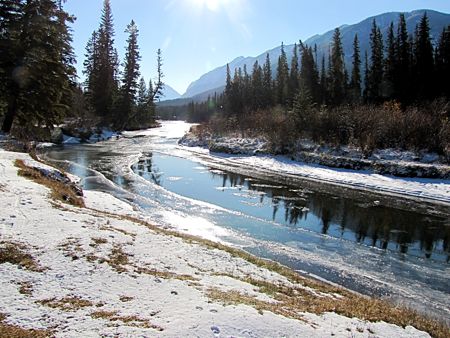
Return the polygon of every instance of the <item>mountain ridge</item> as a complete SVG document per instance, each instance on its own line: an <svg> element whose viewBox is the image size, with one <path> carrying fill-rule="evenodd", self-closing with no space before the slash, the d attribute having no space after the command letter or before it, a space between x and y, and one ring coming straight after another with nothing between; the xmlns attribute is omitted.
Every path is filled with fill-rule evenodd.
<svg viewBox="0 0 450 338"><path fill-rule="evenodd" d="M411 12L388 12L366 18L355 24L350 25L346 24L340 26L346 65L348 66L351 61L353 39L355 34L358 34L360 45L361 56L363 56L365 51L369 50L369 37L373 19L375 19L383 34L384 39L386 39L386 33L391 21L397 26L399 15L402 13L405 15L408 33L412 33L423 15L426 11L430 24L430 33L432 38L436 41L444 26L450 25L450 14L444 13L429 9L418 9ZM204 93L224 86L226 77L226 64L215 68L211 71L204 74L189 85L186 91L181 97L188 98L200 95ZM232 60L229 64L231 72L240 67L242 68L245 64L250 72L256 59L261 65L265 62L266 54L269 53L273 72L276 68L277 59L280 54L281 46L277 46L262 53L254 57L249 57L239 56ZM318 60L321 60L323 54L328 55L328 48L332 38L334 29L321 34L315 34L303 42L311 46L317 45L317 51ZM285 49L288 59L292 59L292 52L294 44L285 45Z"/></svg>

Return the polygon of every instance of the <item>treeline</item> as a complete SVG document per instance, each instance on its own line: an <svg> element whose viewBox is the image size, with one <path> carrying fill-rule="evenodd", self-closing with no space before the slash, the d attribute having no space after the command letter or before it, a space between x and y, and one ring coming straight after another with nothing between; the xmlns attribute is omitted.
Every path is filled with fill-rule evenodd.
<svg viewBox="0 0 450 338"><path fill-rule="evenodd" d="M114 46L114 27L110 1L104 0L102 15L99 28L93 32L91 37L87 44L83 72L86 78L84 83L87 112L99 118L101 124L108 125L116 129L130 129L147 128L153 124L155 116L155 102L162 95L163 81L161 49L157 51L157 78L154 84L150 79L148 85L140 73L140 66L141 56L139 51L138 38L139 32L136 23L132 20L125 30L128 35L125 58L122 63L122 72L118 71L120 63L117 51Z"/></svg>
<svg viewBox="0 0 450 338"><path fill-rule="evenodd" d="M3 132L11 132L25 139L40 139L69 116L76 119L81 127L105 126L120 130L125 129L144 128L153 125L155 114L155 102L159 97L163 88L162 57L159 49L157 55L157 78L155 82L149 81L148 85L140 74L139 65L141 59L138 43L138 29L133 20L126 28L128 35L125 59L120 63L117 51L114 46L114 24L109 0L104 0L100 25L87 43L84 67L85 82L81 85L77 82L70 24L76 19L63 10L63 0L1 0L0 5L0 120Z"/></svg>
<svg viewBox="0 0 450 338"><path fill-rule="evenodd" d="M237 68L232 76L228 66L224 96L214 99L204 106L196 105L195 113L201 117L209 109L212 101L216 107L214 119L210 124L219 132L238 129L250 133L266 132L278 147L284 149L294 144L299 137L308 137L320 142L339 144L353 143L365 149L380 147L425 148L442 153L450 150L450 108L447 103L450 98L450 26L444 28L436 44L431 41L428 17L425 13L412 36L407 32L405 17L401 13L397 27L392 22L384 38L374 19L370 36L370 50L361 57L358 36L354 36L352 62L350 71L345 67L340 28L335 29L329 54L318 60L316 46L309 46L301 42L294 47L292 60L288 61L283 43L274 77L268 54L264 65L254 64L250 74L246 68Z"/></svg>

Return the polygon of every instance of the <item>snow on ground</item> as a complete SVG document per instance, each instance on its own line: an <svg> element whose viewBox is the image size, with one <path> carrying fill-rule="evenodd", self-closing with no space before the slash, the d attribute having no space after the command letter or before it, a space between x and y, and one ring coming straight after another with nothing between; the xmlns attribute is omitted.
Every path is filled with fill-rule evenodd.
<svg viewBox="0 0 450 338"><path fill-rule="evenodd" d="M0 313L6 315L5 322L25 328L52 329L58 337L136 336L169 337L350 337L430 337L410 326L403 328L382 322L372 323L331 313L320 315L302 313L303 320L291 319L269 311L259 311L248 305L226 305L210 297L211 290L222 292L236 291L268 304L276 302L270 296L242 278L250 276L254 279L289 286L293 285L285 277L223 251L183 240L178 236L165 234L118 214L138 216L131 207L109 195L97 192L85 192L86 205L91 209L73 207L50 200L47 188L17 175L13 162L17 157L35 165L27 155L0 150L0 200L2 204L0 211L0 248L6 243L20 243L38 264L40 269L28 269L20 264L0 263ZM312 291L319 296L330 297L317 291Z"/></svg>

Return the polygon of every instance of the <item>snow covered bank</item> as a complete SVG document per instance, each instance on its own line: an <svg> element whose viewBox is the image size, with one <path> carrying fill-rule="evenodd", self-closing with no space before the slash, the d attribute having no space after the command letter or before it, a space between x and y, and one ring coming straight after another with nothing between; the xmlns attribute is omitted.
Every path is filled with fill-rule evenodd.
<svg viewBox="0 0 450 338"><path fill-rule="evenodd" d="M103 193L84 191L86 208L78 208L51 200L46 188L17 175L14 159L31 160L27 155L0 151L0 198L3 206L0 210L0 249L14 247L24 252L34 263L36 268L31 269L29 264L6 259L0 261L0 322L28 329L49 329L58 337L88 336L217 337L322 337L326 336L347 337L366 337L371 334L380 337L429 337L429 335L406 324L404 328L381 321L373 322L327 312L327 308L339 308L346 300L356 308L362 298L308 280L296 279L283 271L218 246L214 247L196 239L188 239L150 226L139 220L140 214L127 204ZM317 311L300 311L302 302L321 305L325 308L323 315Z"/></svg>
<svg viewBox="0 0 450 338"><path fill-rule="evenodd" d="M351 157L332 155L326 156L313 152L301 152L297 154L297 160L279 155L263 155L266 145L262 139L258 143L249 142L256 145L251 148L247 147L241 148L240 143L231 138L227 139L221 138L221 148L225 155L221 155L212 151L216 147L210 139L201 139L191 134L187 134L178 142L183 148L191 151L206 159L207 162L215 163L225 169L230 168L244 167L251 171L265 173L269 175L286 175L299 178L304 178L326 183L347 186L359 189L392 194L408 197L450 203L450 166L441 164L430 164L404 161L392 160L395 156L394 151L388 152L375 152L372 159L355 159ZM401 176L418 176L447 177L443 179L432 179L421 177L401 177L389 176L392 171ZM405 154L396 154L404 159ZM330 166L324 166L319 163L328 163ZM211 152L205 152L204 148L209 148ZM308 156L308 163L302 162ZM225 151L224 148L231 149L231 151ZM359 170L347 169L355 167ZM332 168L334 166L342 168Z"/></svg>

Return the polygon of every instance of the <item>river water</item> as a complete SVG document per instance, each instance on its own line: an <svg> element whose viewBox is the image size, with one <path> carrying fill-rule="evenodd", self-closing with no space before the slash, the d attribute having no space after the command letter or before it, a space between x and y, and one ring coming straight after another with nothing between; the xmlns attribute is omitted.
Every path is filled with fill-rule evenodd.
<svg viewBox="0 0 450 338"><path fill-rule="evenodd" d="M364 294L380 296L431 315L446 319L450 318L450 225L447 213L416 203L407 203L392 197L388 199L368 193L356 193L349 189L299 180L289 181L279 177L255 175L250 168L228 168L218 165L219 155L199 154L177 146L177 140L190 126L182 122L164 122L161 128L142 133L130 133L121 138L94 144L68 145L49 148L41 153L45 158L60 167L82 178L83 188L108 192L136 207L152 221L161 225L175 227L181 231L234 245L261 257L273 259L306 275L336 283Z"/></svg>

